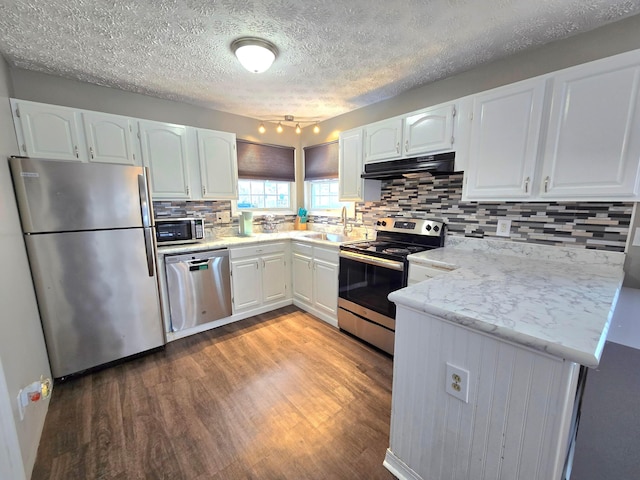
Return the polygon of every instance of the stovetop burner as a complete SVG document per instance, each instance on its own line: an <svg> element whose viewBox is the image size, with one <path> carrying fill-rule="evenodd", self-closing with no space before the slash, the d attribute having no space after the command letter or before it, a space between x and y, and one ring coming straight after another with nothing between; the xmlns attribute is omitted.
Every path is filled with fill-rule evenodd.
<svg viewBox="0 0 640 480"><path fill-rule="evenodd" d="M405 261L408 255L443 246L446 226L441 222L436 221L406 218L386 218L376 221L377 239L374 241L364 241L341 246L341 250L347 250L367 255Z"/></svg>

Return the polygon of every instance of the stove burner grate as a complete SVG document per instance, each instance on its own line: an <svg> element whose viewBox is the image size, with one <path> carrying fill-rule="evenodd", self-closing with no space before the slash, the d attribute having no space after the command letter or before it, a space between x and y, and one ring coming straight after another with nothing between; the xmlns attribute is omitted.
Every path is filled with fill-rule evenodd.
<svg viewBox="0 0 640 480"><path fill-rule="evenodd" d="M409 254L410 250L407 248L388 248L383 250L383 253L395 255L402 255Z"/></svg>

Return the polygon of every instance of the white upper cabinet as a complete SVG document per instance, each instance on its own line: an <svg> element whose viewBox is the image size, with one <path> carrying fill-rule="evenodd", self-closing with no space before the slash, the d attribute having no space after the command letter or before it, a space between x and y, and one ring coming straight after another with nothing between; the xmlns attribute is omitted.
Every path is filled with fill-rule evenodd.
<svg viewBox="0 0 640 480"><path fill-rule="evenodd" d="M404 118L404 126L403 130L404 134L404 154L408 156L413 156L428 152L434 152L450 150L454 142L453 131L455 108L453 104L449 104L441 107L431 108L425 110L408 116Z"/></svg>
<svg viewBox="0 0 640 480"><path fill-rule="evenodd" d="M389 160L402 157L402 118L394 118L371 124L364 126L364 159L365 163L370 161Z"/></svg>
<svg viewBox="0 0 640 480"><path fill-rule="evenodd" d="M493 90L474 96L469 161L466 173L466 193L469 198L489 198L512 199L530 197L532 191L539 140L544 99L545 79L533 79Z"/></svg>
<svg viewBox="0 0 640 480"><path fill-rule="evenodd" d="M548 132L540 182L539 197L607 197L628 196L637 193L638 173L640 154L640 55L636 52L630 55L617 56L571 69L554 76L552 98Z"/></svg>
<svg viewBox="0 0 640 480"><path fill-rule="evenodd" d="M80 143L81 139L79 125L79 115L75 109L12 99L11 101L16 131L21 153L25 156L58 160L86 161L86 152Z"/></svg>
<svg viewBox="0 0 640 480"><path fill-rule="evenodd" d="M153 195L155 199L167 198L172 199L191 199L188 170L187 129L186 126L147 121L140 121L139 125L144 165L150 168L151 186Z"/></svg>
<svg viewBox="0 0 640 480"><path fill-rule="evenodd" d="M87 148L88 162L120 164L135 166L141 166L141 161L136 156L132 138L135 121L131 118L94 112L82 112L82 117Z"/></svg>
<svg viewBox="0 0 640 480"><path fill-rule="evenodd" d="M366 180L360 177L363 171L363 147L362 128L340 132L339 139L339 201L380 201L381 183L379 180Z"/></svg>
<svg viewBox="0 0 640 480"><path fill-rule="evenodd" d="M231 133L200 129L196 129L201 180L201 194L203 199L238 199L236 135Z"/></svg>

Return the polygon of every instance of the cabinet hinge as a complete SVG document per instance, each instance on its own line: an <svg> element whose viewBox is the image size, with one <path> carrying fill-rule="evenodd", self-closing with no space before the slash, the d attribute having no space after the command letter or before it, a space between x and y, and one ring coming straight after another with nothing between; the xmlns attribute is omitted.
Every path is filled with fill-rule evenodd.
<svg viewBox="0 0 640 480"><path fill-rule="evenodd" d="M455 144L454 143L454 136L452 136L451 139L451 145Z"/></svg>
<svg viewBox="0 0 640 480"><path fill-rule="evenodd" d="M134 152L132 155L132 156L134 163L136 159L135 154Z"/></svg>
<svg viewBox="0 0 640 480"><path fill-rule="evenodd" d="M16 107L16 108L15 112L17 117L19 118L21 117L19 109L19 107Z"/></svg>
<svg viewBox="0 0 640 480"><path fill-rule="evenodd" d="M25 153L27 153L27 149L26 144L22 144L22 148Z"/></svg>
<svg viewBox="0 0 640 480"><path fill-rule="evenodd" d="M473 113L472 111L469 115L469 120L472 121L473 119Z"/></svg>
<svg viewBox="0 0 640 480"><path fill-rule="evenodd" d="M129 124L129 128L130 132L132 132L132 128L131 124Z"/></svg>
<svg viewBox="0 0 640 480"><path fill-rule="evenodd" d="M137 138L140 139L141 139L140 132L137 132Z"/></svg>

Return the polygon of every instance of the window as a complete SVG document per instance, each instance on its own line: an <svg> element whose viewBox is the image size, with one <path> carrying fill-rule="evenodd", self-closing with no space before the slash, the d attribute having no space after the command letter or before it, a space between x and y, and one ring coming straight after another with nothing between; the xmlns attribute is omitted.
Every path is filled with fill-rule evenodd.
<svg viewBox="0 0 640 480"><path fill-rule="evenodd" d="M343 207L347 207L347 214L352 217L355 215L355 206L354 202L341 202L338 200L339 196L338 191L339 187L337 178L328 180L315 180L305 182L305 200L309 213L322 216L339 216Z"/></svg>
<svg viewBox="0 0 640 480"><path fill-rule="evenodd" d="M242 180L238 180L239 198L237 204L238 210L257 209L277 210L280 209L291 210L291 183L287 182L266 180Z"/></svg>
<svg viewBox="0 0 640 480"><path fill-rule="evenodd" d="M291 147L262 144L239 140L237 144L238 164L238 186L239 194L238 201L232 203L232 214L244 210L257 211L261 214L272 213L295 213L295 158L295 149Z"/></svg>

